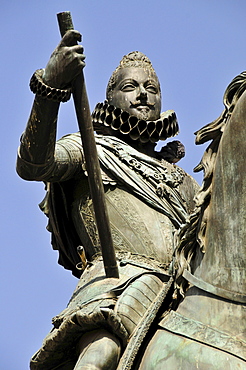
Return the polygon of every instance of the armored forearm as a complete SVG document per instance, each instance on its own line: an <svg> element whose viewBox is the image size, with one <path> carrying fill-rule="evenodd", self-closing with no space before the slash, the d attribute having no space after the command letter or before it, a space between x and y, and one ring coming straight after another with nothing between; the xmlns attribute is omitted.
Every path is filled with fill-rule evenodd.
<svg viewBox="0 0 246 370"><path fill-rule="evenodd" d="M27 125L26 129L21 138L21 143L19 152L21 157L26 161L36 164L44 164L48 162L54 155L56 136L57 114L58 116L59 103L55 102L36 96L33 105L32 109Z"/></svg>
<svg viewBox="0 0 246 370"><path fill-rule="evenodd" d="M26 129L21 138L21 143L19 149L17 163L17 172L22 178L27 180L48 181L62 181L67 180L81 171L81 165L83 161L83 156L80 136L74 140L72 134L56 143L56 132L59 103L55 102L36 96L28 122Z"/></svg>
<svg viewBox="0 0 246 370"><path fill-rule="evenodd" d="M26 179L36 179L39 173L35 173L33 165L37 165L38 169L50 162L54 157L56 134L56 127L59 103L55 102L36 96L33 105L31 113L25 130L21 137L21 143L19 149L17 164L17 171L20 176ZM27 168L29 163L29 169ZM26 166L23 164L26 163Z"/></svg>

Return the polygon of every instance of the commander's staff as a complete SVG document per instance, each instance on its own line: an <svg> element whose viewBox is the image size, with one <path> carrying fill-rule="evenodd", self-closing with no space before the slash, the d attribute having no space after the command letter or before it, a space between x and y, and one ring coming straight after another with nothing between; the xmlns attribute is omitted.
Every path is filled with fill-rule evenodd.
<svg viewBox="0 0 246 370"><path fill-rule="evenodd" d="M119 275L115 252L113 244L109 220L104 193L99 162L97 152L89 104L85 85L83 71L74 79L72 86L72 90L76 114L83 147L90 191L93 203L96 221L100 242L105 271L107 277L119 278ZM62 37L69 30L74 29L70 12L62 12L57 15L60 31Z"/></svg>

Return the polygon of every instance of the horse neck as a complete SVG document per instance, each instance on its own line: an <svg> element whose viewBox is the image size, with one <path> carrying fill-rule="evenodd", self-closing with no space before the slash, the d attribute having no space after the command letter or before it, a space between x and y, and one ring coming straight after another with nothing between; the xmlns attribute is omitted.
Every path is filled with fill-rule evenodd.
<svg viewBox="0 0 246 370"><path fill-rule="evenodd" d="M200 264L195 271L194 275L215 286L224 289L234 292L245 293L246 281L245 268L246 258L246 177L244 161L246 157L246 94L244 93L238 102L222 136L217 155L213 177L211 199L208 210L208 218L205 239L205 254Z"/></svg>
<svg viewBox="0 0 246 370"><path fill-rule="evenodd" d="M246 178L244 161L246 157L246 91L237 102L232 115L225 127L219 146L213 173L210 203L206 210L206 216L203 220L207 220L205 236L203 240L205 253L199 251L196 256L193 274L196 281L188 290L183 301L178 307L177 312L191 319L196 320L230 334L245 339L242 322L245 318L245 298L246 278L245 274L246 250ZM211 291L201 288L203 283L216 288L217 294L211 294ZM229 297L241 297L241 303L235 299L229 299L222 298L224 292Z"/></svg>

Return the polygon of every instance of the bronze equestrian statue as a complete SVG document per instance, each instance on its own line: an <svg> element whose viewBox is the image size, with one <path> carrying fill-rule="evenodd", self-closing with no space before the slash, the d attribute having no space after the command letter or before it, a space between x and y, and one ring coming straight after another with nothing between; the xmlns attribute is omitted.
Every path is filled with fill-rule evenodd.
<svg viewBox="0 0 246 370"><path fill-rule="evenodd" d="M149 369L195 369L207 359L207 352L200 358L192 350L199 352L201 346L208 346L208 357L214 349L232 357L236 364L243 362L241 355L212 344L171 329L171 323L177 317L182 321L181 330L189 325L190 319L205 327L213 324L215 292L204 293L192 280L196 270L209 270L214 259L205 264L212 242L207 245L207 233L216 234L216 223L204 221L210 206L212 169L206 163L207 154L200 166L206 170L204 184L200 192L196 182L179 167L175 163L184 156L183 145L177 141L170 142L158 152L154 150L157 142L175 136L179 130L175 113L171 111L161 112L161 93L159 81L149 59L139 51L125 55L109 80L104 103L98 103L92 114L92 123L96 132L95 139L106 206L106 215L109 219L116 264L112 266L105 263L105 253L100 230L107 220L98 218L90 180L91 175L85 147L86 143L81 144L81 132L67 135L56 142L56 127L60 103L68 100L72 91L75 96L78 82L74 82L85 66L82 46L75 44L80 38L78 31L68 30L52 55L45 69L36 71L31 80L30 87L36 95L30 116L18 150L17 169L20 176L27 180L44 181L46 188L46 195L40 206L49 219L48 228L52 236L52 247L59 252L59 263L80 279L66 309L53 319L53 328L45 339L41 348L31 359L31 369L128 369L132 368ZM218 318L218 324L223 336L232 334L235 341L244 341L241 337L235 338L241 315L240 304L229 297L218 298L218 311L222 310L222 301L231 314L237 306L235 320L224 328ZM191 349L179 356L180 342L183 336L192 343ZM212 281L204 279L202 272L198 276L213 286L217 286L219 277ZM214 139L218 147L219 139L212 134L207 139ZM212 127L212 133L219 131L222 136L222 125L216 130ZM214 271L222 266L219 260ZM234 285L228 290L238 292ZM208 154L214 160L210 148ZM204 312L207 304L209 314ZM196 193L196 207L193 199ZM233 250L237 257L236 246ZM235 330L230 333L231 325Z"/></svg>

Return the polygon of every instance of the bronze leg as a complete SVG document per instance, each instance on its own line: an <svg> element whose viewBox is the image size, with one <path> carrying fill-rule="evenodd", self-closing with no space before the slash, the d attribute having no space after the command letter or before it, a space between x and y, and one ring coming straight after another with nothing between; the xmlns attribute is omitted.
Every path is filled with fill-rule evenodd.
<svg viewBox="0 0 246 370"><path fill-rule="evenodd" d="M120 342L114 335L103 329L100 329L84 334L81 338L78 345L78 350L80 354L77 362L73 370L115 370L117 366L120 357L121 349Z"/></svg>

